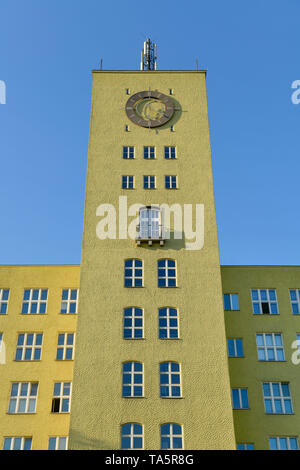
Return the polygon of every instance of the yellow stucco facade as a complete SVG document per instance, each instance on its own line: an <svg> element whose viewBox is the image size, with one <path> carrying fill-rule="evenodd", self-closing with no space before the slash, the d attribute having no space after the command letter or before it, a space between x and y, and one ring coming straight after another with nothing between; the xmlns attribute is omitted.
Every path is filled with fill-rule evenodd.
<svg viewBox="0 0 300 470"><path fill-rule="evenodd" d="M162 430L164 425L177 425L177 440L169 436L164 439L178 449L203 449L270 448L270 438L293 447L299 435L299 396L300 382L297 365L292 359L292 344L300 330L296 304L298 298L300 314L300 268L281 266L220 266L213 189L206 91L206 73L201 71L94 71L81 266L0 266L0 448L30 448L34 450L52 448L87 449L120 449L126 440L122 440L123 425L138 425L138 448L153 450L162 449ZM161 222L172 235L162 243L138 243L129 236L125 228L124 209L128 226L138 224L135 211L126 213L135 204L148 207L179 206L186 221L185 205L190 205L194 218L198 204L201 235L193 240L188 223L180 229L172 216L169 225L163 211ZM151 90L162 93L172 101L175 111L170 121L156 128L146 128L129 121L125 111L127 100L137 92ZM136 323L140 333L125 334L125 312L129 309L139 309L142 320ZM127 363L138 363L136 383L136 389L123 378ZM159 323L160 309L168 312L176 310L175 334L170 335L172 323ZM166 286L160 283L162 260L172 262L169 275L173 282ZM137 259L137 286L130 284L133 271L126 263ZM155 176L152 190L144 187L144 176ZM144 159L144 147L154 147L154 158ZM166 188L166 176L176 176L176 187ZM166 363L175 367L170 377L162 374ZM175 158L165 158L165 147L173 148ZM124 189L123 176L131 176L131 187ZM124 147L132 147L132 158L124 158ZM263 393L272 389L274 394L270 397ZM259 345L262 340L275 343ZM292 307L291 294L296 298Z"/></svg>
<svg viewBox="0 0 300 470"><path fill-rule="evenodd" d="M3 448L5 438L14 437L27 437L32 438L32 450L48 449L49 437L67 437L69 433L69 413L51 413L54 388L54 383L72 382L74 360L57 360L58 335L62 333L76 333L77 314L61 314L62 289L79 289L79 266L0 266L0 289L9 290L6 314L0 314L0 331L2 338L0 373L0 410L1 418L0 422L1 448ZM21 403L18 413L9 413L12 383L32 383L37 384L36 406L32 413L23 412ZM43 334L40 359L35 361L33 355L27 359L23 353L22 360L16 360L16 353L19 334ZM48 291L46 310L44 314L22 314L24 291L30 289L43 289ZM20 397L19 401L26 398L26 393ZM31 349L29 342L27 348Z"/></svg>

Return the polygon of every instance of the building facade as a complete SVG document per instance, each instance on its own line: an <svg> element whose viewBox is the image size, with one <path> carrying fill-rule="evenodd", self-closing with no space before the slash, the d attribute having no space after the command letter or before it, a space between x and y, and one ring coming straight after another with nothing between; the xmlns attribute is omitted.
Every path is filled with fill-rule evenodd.
<svg viewBox="0 0 300 470"><path fill-rule="evenodd" d="M300 267L220 266L213 189L206 91L206 75L204 71L142 71L94 71L82 254L81 266L1 266L0 271L0 415L0 446L4 449L217 449L239 449L298 448L300 402L297 396L300 385L297 370L297 339L300 308Z"/></svg>

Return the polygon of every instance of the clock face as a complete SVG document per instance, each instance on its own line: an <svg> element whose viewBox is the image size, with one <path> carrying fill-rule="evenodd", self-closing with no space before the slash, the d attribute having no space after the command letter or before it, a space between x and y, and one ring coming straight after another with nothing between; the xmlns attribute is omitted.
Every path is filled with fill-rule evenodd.
<svg viewBox="0 0 300 470"><path fill-rule="evenodd" d="M153 128L161 126L170 120L174 113L174 106L172 101L168 96L156 91L142 91L131 96L128 100L125 108L128 118L135 123L143 127Z"/></svg>

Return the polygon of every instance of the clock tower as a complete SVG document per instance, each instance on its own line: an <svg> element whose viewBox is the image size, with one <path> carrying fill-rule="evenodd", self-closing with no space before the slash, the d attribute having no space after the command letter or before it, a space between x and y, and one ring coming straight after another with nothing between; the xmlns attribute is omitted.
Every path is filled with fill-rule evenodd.
<svg viewBox="0 0 300 470"><path fill-rule="evenodd" d="M80 286L79 311L71 413L69 449L235 449L235 442L226 347L226 342L211 162L206 90L206 72L201 70L156 70L156 51L150 41L145 43L140 71L93 71L93 83ZM197 223L197 208L201 208L201 224ZM190 243L199 236L202 243Z"/></svg>

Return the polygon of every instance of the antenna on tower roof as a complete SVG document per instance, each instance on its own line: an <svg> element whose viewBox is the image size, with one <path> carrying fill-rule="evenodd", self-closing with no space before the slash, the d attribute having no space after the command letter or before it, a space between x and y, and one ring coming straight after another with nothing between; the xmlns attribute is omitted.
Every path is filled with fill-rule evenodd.
<svg viewBox="0 0 300 470"><path fill-rule="evenodd" d="M141 62L140 69L143 70L156 70L157 66L157 45L151 42L151 41L148 37L144 43L144 47L141 54Z"/></svg>

